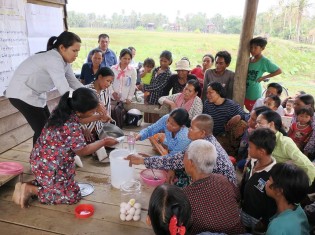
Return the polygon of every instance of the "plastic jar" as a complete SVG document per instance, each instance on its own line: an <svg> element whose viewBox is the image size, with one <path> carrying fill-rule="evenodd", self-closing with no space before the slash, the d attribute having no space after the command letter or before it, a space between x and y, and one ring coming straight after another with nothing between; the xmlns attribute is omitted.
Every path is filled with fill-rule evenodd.
<svg viewBox="0 0 315 235"><path fill-rule="evenodd" d="M136 221L140 220L141 216L141 183L137 180L131 180L121 185L120 189L121 193L120 215L120 219L123 221L129 221L133 220Z"/></svg>

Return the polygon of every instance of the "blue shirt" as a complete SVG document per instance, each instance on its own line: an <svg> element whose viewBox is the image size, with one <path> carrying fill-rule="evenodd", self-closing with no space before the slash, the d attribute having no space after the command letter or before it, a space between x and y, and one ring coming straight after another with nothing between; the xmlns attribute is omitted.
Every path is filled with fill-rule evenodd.
<svg viewBox="0 0 315 235"><path fill-rule="evenodd" d="M110 67L116 64L117 64L117 59L116 55L112 50L108 48L104 54L103 52L103 59L101 65L101 67ZM87 58L87 62L92 62L91 59L91 55L93 50L97 49L101 49L99 48L100 47L96 48L90 51Z"/></svg>
<svg viewBox="0 0 315 235"><path fill-rule="evenodd" d="M172 132L169 131L166 126L168 118L169 118L169 114L167 114L162 117L155 123L151 125L145 129L140 131L141 139L142 140L144 140L162 131L163 132L165 133L165 139L163 143L167 146L170 153L174 153L179 152L185 150L188 145L190 144L191 140L188 139L188 128L186 127L182 127L176 134L174 138L172 136Z"/></svg>
<svg viewBox="0 0 315 235"><path fill-rule="evenodd" d="M84 84L87 85L93 82L94 82L95 78L95 74L93 73L92 64L93 63L86 63L84 64L83 65L81 70L80 79L83 80L84 80Z"/></svg>

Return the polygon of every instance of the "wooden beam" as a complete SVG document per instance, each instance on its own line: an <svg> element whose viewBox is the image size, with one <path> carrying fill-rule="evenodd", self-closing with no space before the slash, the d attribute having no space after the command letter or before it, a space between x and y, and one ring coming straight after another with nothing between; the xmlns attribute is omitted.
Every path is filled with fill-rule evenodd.
<svg viewBox="0 0 315 235"><path fill-rule="evenodd" d="M124 108L128 111L131 109L137 109L141 111L141 112L152 113L156 113L161 115L159 116L162 116L169 113L170 112L170 108L168 106L164 105L160 106L161 105L153 105L137 103L133 103L129 104L124 104Z"/></svg>
<svg viewBox="0 0 315 235"><path fill-rule="evenodd" d="M245 95L246 89L246 83L248 70L249 56L250 49L249 46L249 42L253 36L258 6L259 0L246 0L243 18L243 24L240 39L239 47L236 65L235 78L233 92L233 100L237 102L243 107Z"/></svg>

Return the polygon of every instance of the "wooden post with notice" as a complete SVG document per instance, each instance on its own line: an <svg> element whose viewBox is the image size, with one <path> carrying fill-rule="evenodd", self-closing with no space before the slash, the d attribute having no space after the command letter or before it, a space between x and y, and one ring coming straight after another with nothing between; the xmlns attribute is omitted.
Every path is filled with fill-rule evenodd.
<svg viewBox="0 0 315 235"><path fill-rule="evenodd" d="M249 53L250 51L249 46L249 42L253 36L258 6L259 0L246 0L243 18L242 32L241 33L236 65L235 78L233 92L233 100L243 106L246 89L246 82L248 69L249 57Z"/></svg>

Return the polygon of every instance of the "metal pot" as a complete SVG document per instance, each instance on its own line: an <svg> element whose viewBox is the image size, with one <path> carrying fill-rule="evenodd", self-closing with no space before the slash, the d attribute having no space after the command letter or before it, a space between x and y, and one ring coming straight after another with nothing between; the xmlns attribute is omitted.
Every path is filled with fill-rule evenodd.
<svg viewBox="0 0 315 235"><path fill-rule="evenodd" d="M120 137L124 136L124 133L120 128L113 124L109 123L105 123L104 122L103 127L98 136L99 136L99 139L103 139L107 137L119 138Z"/></svg>

